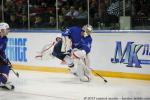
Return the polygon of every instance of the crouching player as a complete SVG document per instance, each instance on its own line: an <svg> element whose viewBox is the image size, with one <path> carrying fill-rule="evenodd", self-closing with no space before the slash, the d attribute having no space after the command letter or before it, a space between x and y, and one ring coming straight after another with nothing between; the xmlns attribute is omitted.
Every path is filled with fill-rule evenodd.
<svg viewBox="0 0 150 100"><path fill-rule="evenodd" d="M2 88L10 90L14 89L14 86L7 82L9 74L10 68L10 66L8 62L9 62L9 61L6 56L5 53L6 48L8 39L7 37L9 30L9 25L6 23L0 23L0 88Z"/></svg>
<svg viewBox="0 0 150 100"><path fill-rule="evenodd" d="M54 56L67 63L72 73L78 76L81 81L88 82L91 80L90 70L87 68L89 67L88 60L88 55L91 49L92 38L91 38L90 34L92 30L92 26L88 25L86 25L82 28L78 27L79 26L74 26L66 29L62 31L62 40L59 42L54 46L53 55Z"/></svg>

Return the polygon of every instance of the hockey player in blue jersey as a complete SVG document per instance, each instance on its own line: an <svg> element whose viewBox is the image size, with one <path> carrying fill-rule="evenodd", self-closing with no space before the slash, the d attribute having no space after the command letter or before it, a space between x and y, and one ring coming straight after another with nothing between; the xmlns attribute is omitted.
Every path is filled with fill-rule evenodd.
<svg viewBox="0 0 150 100"><path fill-rule="evenodd" d="M66 63L67 63L67 65L71 68L75 67L74 66L74 63L71 57L70 56L70 52L73 48L77 48L78 47L81 40L81 33L82 29L81 28L77 26L72 26L74 27L68 27L70 28L63 29L61 34L62 34L61 40L56 43L54 47L52 55L56 57Z"/></svg>
<svg viewBox="0 0 150 100"><path fill-rule="evenodd" d="M6 48L8 39L7 37L9 30L9 25L6 23L0 23L0 87L3 88L10 90L14 89L14 86L7 82L9 74L10 68L10 66L8 62L9 61L6 56L5 53Z"/></svg>
<svg viewBox="0 0 150 100"><path fill-rule="evenodd" d="M91 38L90 34L92 30L92 26L88 25L86 25L82 28L78 27L79 26L74 26L66 29L63 31L62 32L62 41L54 46L54 48L53 55L62 60L66 62L70 68L72 73L76 73L79 77L81 81L90 81L90 72L88 68L89 66L87 61L88 55L91 49L92 38ZM70 56L68 52L71 50L72 51ZM59 51L58 49L59 46Z"/></svg>
<svg viewBox="0 0 150 100"><path fill-rule="evenodd" d="M70 47L69 43L70 41L68 40L71 40L72 44L72 48L77 48L78 47L81 40L81 32L83 31L82 28L81 28L78 26L75 26L67 28L63 31L62 30L62 34L63 38L62 36L64 42L63 43L64 46L62 48L62 52L65 52L69 49L71 49L66 47L68 44Z"/></svg>
<svg viewBox="0 0 150 100"><path fill-rule="evenodd" d="M92 39L90 33L91 35L92 30L92 26L90 25L86 25L84 26L83 27L81 33L81 41L80 41L78 46L76 47L78 48L74 48L72 52L72 57L74 60L74 64L76 64L76 72L81 81L88 82L91 80L91 75L90 68L89 70L90 64L89 57L88 57L91 50Z"/></svg>

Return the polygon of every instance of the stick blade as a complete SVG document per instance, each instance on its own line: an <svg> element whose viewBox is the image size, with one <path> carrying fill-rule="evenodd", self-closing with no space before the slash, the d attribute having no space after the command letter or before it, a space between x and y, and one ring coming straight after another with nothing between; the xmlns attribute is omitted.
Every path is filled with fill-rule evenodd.
<svg viewBox="0 0 150 100"><path fill-rule="evenodd" d="M19 73L16 73L16 75L19 79Z"/></svg>
<svg viewBox="0 0 150 100"><path fill-rule="evenodd" d="M109 81L105 80L103 81L106 83Z"/></svg>

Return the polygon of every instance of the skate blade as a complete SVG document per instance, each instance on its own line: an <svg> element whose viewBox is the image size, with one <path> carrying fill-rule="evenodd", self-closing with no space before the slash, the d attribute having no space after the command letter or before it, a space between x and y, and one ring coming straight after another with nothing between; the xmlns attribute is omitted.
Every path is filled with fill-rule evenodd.
<svg viewBox="0 0 150 100"><path fill-rule="evenodd" d="M8 90L14 90L15 88L12 84L11 88L9 88L5 86L0 86L1 89Z"/></svg>

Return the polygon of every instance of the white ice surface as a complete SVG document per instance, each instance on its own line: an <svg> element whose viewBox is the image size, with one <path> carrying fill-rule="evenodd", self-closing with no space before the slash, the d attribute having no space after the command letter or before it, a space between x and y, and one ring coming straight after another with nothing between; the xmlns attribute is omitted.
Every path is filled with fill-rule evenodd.
<svg viewBox="0 0 150 100"><path fill-rule="evenodd" d="M74 76L70 74L56 73L37 72L31 71L23 71L17 70L20 74L20 78L16 78L12 72L11 72L10 76L10 80L15 86L15 90L13 91L8 91L0 89L0 100L150 100L150 81L136 80L131 79L115 78L111 78L105 77L108 81L108 83L106 83L99 77L93 77L93 79L90 83L85 82L81 82Z"/></svg>

